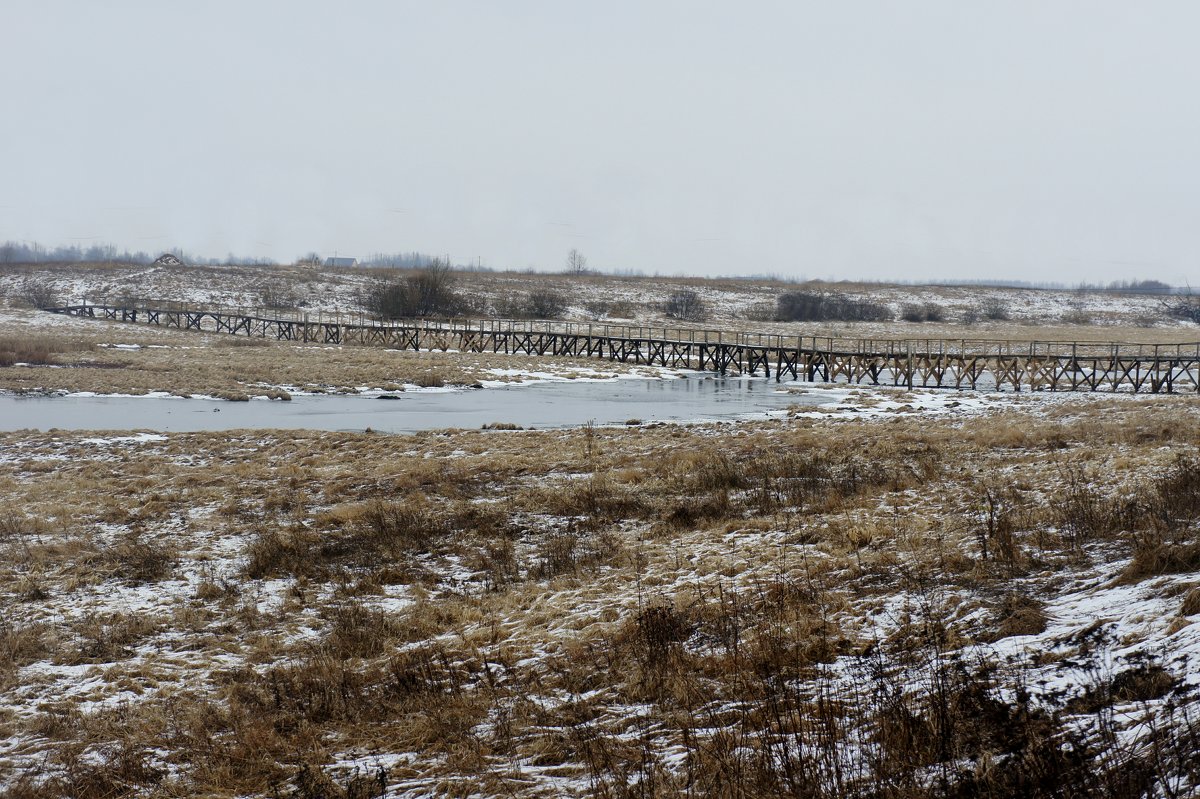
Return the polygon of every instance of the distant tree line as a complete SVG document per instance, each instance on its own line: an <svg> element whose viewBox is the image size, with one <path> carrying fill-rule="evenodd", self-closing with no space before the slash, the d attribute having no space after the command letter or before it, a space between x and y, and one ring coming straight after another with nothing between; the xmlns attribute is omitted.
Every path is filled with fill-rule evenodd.
<svg viewBox="0 0 1200 799"><path fill-rule="evenodd" d="M35 242L4 241L0 246L0 264L72 262L103 262L150 263L158 256L142 251L118 250L116 246L108 244L93 245L85 248L77 245L51 247Z"/></svg>
<svg viewBox="0 0 1200 799"><path fill-rule="evenodd" d="M1103 289L1107 291L1152 294L1169 294L1175 291L1172 286L1164 282L1151 279L1129 280L1111 282ZM1079 288L1086 289L1086 283Z"/></svg>
<svg viewBox="0 0 1200 799"><path fill-rule="evenodd" d="M1094 283L1082 282L1072 285L1060 282L1030 281L994 279L948 280L918 281L905 280L885 281L861 281L865 285L927 285L950 286L976 286L994 288L1032 289L1066 291L1158 294L1191 293L1186 287L1174 287L1167 283L1153 279L1138 279L1116 280L1106 283L1098 282Z"/></svg>
<svg viewBox="0 0 1200 799"><path fill-rule="evenodd" d="M108 244L100 244L83 247L78 245L56 246L46 246L38 242L24 241L6 241L0 245L0 265L48 263L100 263L151 264L162 252L131 251ZM176 248L168 251L187 264L212 266L226 264L249 265L276 265L276 260L255 256L242 256L229 252L224 258L206 257L192 254Z"/></svg>
<svg viewBox="0 0 1200 799"><path fill-rule="evenodd" d="M444 262L449 265L448 259L416 251L410 252L382 253L374 253L359 259L359 265L369 267L416 269L425 269ZM460 269L464 267L454 264L453 268Z"/></svg>

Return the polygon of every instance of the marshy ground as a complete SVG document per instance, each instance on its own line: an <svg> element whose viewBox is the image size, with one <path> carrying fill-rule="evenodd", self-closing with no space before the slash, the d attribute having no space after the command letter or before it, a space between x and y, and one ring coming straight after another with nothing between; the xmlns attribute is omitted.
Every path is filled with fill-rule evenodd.
<svg viewBox="0 0 1200 799"><path fill-rule="evenodd" d="M932 795L1014 795L1034 780L1074 795L1168 794L1196 784L1195 761L1200 549L1193 532L1200 516L1199 405L1191 400L1118 398L964 417L524 432L471 431L407 436L314 433L140 434L13 433L0 436L0 687L0 768L15 796L244 794L386 795L675 795L701 790L727 795Z"/></svg>
<svg viewBox="0 0 1200 799"><path fill-rule="evenodd" d="M842 412L742 424L650 425L546 431L449 431L410 435L259 431L187 433L0 432L0 791L15 797L192 796L366 797L371 796L1191 796L1200 788L1200 669L1200 399L1188 396L1000 396L931 414L901 392L857 395ZM465 385L498 369L608 370L609 364L306 347L55 318L9 308L0 331L0 350L26 366L0 367L0 387L10 390L170 391L208 395L420 385L424 373Z"/></svg>
<svg viewBox="0 0 1200 799"><path fill-rule="evenodd" d="M662 369L584 359L545 359L516 355L445 352L401 352L382 348L304 344L218 334L207 334L116 322L70 319L26 309L0 307L0 366L21 365L0 370L0 391L19 393L85 392L140 395L155 392L238 400L258 395L281 399L296 393L351 393L373 389L392 392L414 387L468 386L484 381L519 381L532 374L561 378L661 375Z"/></svg>

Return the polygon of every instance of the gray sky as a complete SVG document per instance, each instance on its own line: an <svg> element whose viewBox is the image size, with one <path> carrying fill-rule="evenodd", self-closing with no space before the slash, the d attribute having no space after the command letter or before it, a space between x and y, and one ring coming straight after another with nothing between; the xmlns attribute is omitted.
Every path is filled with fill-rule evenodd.
<svg viewBox="0 0 1200 799"><path fill-rule="evenodd" d="M154 250L174 246L216 257L229 251L289 260L307 250L352 255L415 249L501 268L561 268L568 249L578 247L596 268L703 274L763 273L834 278L1007 278L1069 282L1149 277L1200 286L1200 47L1200 4L1193 2L896 0L892 2L454 2L228 2L0 0L0 95L6 108L0 128L0 239L112 244Z"/></svg>

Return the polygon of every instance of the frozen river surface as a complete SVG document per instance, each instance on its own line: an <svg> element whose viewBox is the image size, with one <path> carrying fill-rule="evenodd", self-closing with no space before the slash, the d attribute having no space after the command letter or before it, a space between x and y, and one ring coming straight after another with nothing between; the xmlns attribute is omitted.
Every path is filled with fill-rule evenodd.
<svg viewBox="0 0 1200 799"><path fill-rule="evenodd" d="M376 395L336 395L296 396L291 402L256 400L241 402L168 397L60 396L44 397L0 396L0 430L47 429L121 430L142 429L166 432L208 431L247 428L268 429L367 430L406 432L451 428L479 428L488 424L507 423L526 428L553 428L588 424L622 424L633 419L644 421L725 420L759 418L792 405L809 405L836 400L831 391L792 395L773 381L695 375L674 379L551 382L469 390L401 392L384 399Z"/></svg>

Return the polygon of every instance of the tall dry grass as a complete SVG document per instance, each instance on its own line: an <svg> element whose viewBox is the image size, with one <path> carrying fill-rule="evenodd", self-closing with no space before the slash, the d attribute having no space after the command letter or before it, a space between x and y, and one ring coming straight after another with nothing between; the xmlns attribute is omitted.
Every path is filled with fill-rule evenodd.
<svg viewBox="0 0 1200 799"><path fill-rule="evenodd" d="M1171 579L1170 612L1188 616L1197 606L1187 547L1198 521L1195 409L1185 405L1115 403L1100 422L1042 412L970 419L816 423L400 436L253 432L181 435L102 452L66 433L0 436L7 458L0 462L0 684L37 694L46 665L92 669L136 698L111 704L67 693L0 722L38 755L4 786L12 795L101 797L120 790L164 795L367 796L409 788L463 794L642 796L1136 796L1196 784L1196 705L1170 656L1120 661L1104 624L1066 636L1035 657L1008 659L991 654L1017 637L1045 635L1055 621L1057 593L1113 562L1131 563L1126 582ZM154 611L64 614L76 599L119 592L176 593ZM356 772L331 768L352 753L410 755ZM1128 747L1119 719L1142 712L1141 744ZM1074 689L1039 685L1048 666L1076 675Z"/></svg>

